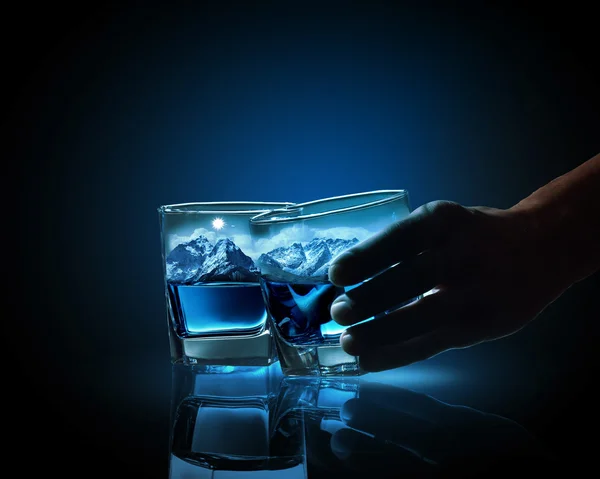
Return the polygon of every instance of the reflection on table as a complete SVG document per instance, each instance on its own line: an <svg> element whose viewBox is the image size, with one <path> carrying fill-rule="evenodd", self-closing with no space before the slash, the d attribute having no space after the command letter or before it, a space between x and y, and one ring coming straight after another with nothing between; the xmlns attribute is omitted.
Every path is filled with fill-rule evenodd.
<svg viewBox="0 0 600 479"><path fill-rule="evenodd" d="M524 466L547 465L548 459L540 446L526 430L509 419L463 406L444 403L428 395L373 380L367 376L359 378L284 378L277 364L269 367L226 368L208 373L192 366L174 365L173 370L170 451L170 479L209 478L278 478L282 479L356 477L374 474L378 477L426 477L448 473L458 473L463 476L490 471L499 473L520 470Z"/></svg>

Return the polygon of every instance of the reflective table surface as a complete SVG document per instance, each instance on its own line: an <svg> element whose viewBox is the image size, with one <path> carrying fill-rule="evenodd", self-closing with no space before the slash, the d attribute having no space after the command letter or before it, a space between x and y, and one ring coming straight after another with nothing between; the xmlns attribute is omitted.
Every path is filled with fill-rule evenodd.
<svg viewBox="0 0 600 479"><path fill-rule="evenodd" d="M339 378L284 378L276 364L267 368L214 368L211 372L184 366L174 366L172 370L172 386L169 474L170 479L203 478L263 478L364 477L372 473L379 477L425 477L450 474L473 475L490 471L492 464L496 473L507 472L529 466L547 467L551 460L549 453L531 433L513 420L462 405L444 402L432 395L409 388L429 379L440 384L452 379L442 372L416 368L402 374Z"/></svg>

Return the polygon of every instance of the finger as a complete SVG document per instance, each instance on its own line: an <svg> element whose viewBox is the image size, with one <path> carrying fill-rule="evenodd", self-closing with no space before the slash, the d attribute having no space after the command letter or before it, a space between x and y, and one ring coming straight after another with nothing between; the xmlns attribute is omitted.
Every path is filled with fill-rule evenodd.
<svg viewBox="0 0 600 479"><path fill-rule="evenodd" d="M393 369L409 365L413 363L431 358L439 354L452 349L462 348L467 346L463 338L459 337L455 330L445 329L440 329L423 335L398 344L390 345L366 352L360 356L360 365L362 370L367 373Z"/></svg>
<svg viewBox="0 0 600 479"><path fill-rule="evenodd" d="M379 440L361 432L349 428L345 428L337 431L332 437L330 443L331 449L335 456L342 461L345 470L350 470L355 473L370 474L375 474L379 477L397 477L400 469L405 477L407 473L426 472L432 466L420 456L418 452L407 449L398 445Z"/></svg>
<svg viewBox="0 0 600 479"><path fill-rule="evenodd" d="M461 295L455 291L450 291L443 289L435 293L422 297L415 302L386 314L379 316L374 319L350 327L342 335L340 339L343 350L352 355L362 355L376 350L387 345L398 344L453 324L458 313L456 302Z"/></svg>
<svg viewBox="0 0 600 479"><path fill-rule="evenodd" d="M492 428L495 432L494 436L485 435L485 442L494 445L494 450L506 449L509 444L516 449L524 445L533 445L535 441L531 434L521 425L507 418L490 413L486 413L467 406L449 404L422 393L399 387L372 381L361 381L360 386L359 399L348 400L342 407L340 416L348 426L361 429L361 425L353 421L353 417L364 417L371 422L377 421L378 417L384 417L398 426L398 418L411 417L413 421L402 426L407 429L411 425L426 425L422 430L429 426L441 427L447 432L453 432L453 437L468 429L474 431L478 429L484 432ZM386 415L380 416L387 409ZM432 450L430 454L436 456ZM415 420L422 419L420 423Z"/></svg>
<svg viewBox="0 0 600 479"><path fill-rule="evenodd" d="M360 386L360 399L379 407L392 407L396 411L437 424L445 418L452 410L452 406L426 394L399 387L372 381L361 381Z"/></svg>
<svg viewBox="0 0 600 479"><path fill-rule="evenodd" d="M436 425L427 419L408 414L399 409L388 399L388 404L371 402L361 395L361 397L347 401L343 406L340 412L341 419L350 427L371 435L380 440L392 442L411 450L417 451L420 456L426 455L426 451L430 450L431 436L436 434Z"/></svg>
<svg viewBox="0 0 600 479"><path fill-rule="evenodd" d="M471 213L469 210L455 203L439 201L426 204L416 209L406 218L393 224L346 251L332 261L329 270L329 280L339 286L346 286L353 285L372 277L387 268L403 260L435 246L446 239L452 227Z"/></svg>
<svg viewBox="0 0 600 479"><path fill-rule="evenodd" d="M440 252L428 250L398 264L369 280L337 297L331 306L331 318L341 325L348 326L372 317L378 314L397 308L416 297L435 287L443 280L444 262Z"/></svg>

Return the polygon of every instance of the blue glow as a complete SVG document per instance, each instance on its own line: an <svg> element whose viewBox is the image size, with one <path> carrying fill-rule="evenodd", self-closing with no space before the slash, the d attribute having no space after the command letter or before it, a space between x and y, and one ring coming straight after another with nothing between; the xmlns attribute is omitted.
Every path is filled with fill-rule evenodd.
<svg viewBox="0 0 600 479"><path fill-rule="evenodd" d="M401 368L391 370L368 374L363 377L363 381L374 381L384 383L393 386L425 392L434 388L459 387L463 382L465 385L468 377L466 373L442 364L424 361Z"/></svg>

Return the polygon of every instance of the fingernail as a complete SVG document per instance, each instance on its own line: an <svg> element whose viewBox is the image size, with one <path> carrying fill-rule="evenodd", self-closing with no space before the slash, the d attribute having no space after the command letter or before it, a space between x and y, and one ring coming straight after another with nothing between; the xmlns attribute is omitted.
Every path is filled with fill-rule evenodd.
<svg viewBox="0 0 600 479"><path fill-rule="evenodd" d="M330 310L331 318L335 321L339 323L344 325L352 323L352 309L349 303L347 296L343 295L337 298L332 304Z"/></svg>
<svg viewBox="0 0 600 479"><path fill-rule="evenodd" d="M335 284L335 280L339 278L336 277L339 275L339 266L336 264L331 264L329 267L328 272L328 276L329 280Z"/></svg>
<svg viewBox="0 0 600 479"><path fill-rule="evenodd" d="M347 423L351 421L355 415L357 407L356 403L357 399L351 399L346 401L340 409L340 418L343 422Z"/></svg>
<svg viewBox="0 0 600 479"><path fill-rule="evenodd" d="M346 251L341 253L333 259L331 264L337 266L339 262L343 262L346 261L349 256L351 256L351 254Z"/></svg>
<svg viewBox="0 0 600 479"><path fill-rule="evenodd" d="M348 296L344 294L341 294L335 298L332 303L332 305L341 302L345 302L349 300Z"/></svg>
<svg viewBox="0 0 600 479"><path fill-rule="evenodd" d="M338 431L331 437L330 445L331 450L336 457L341 460L344 461L349 459L357 448L358 444L358 439L357 435L358 433L348 428L345 428Z"/></svg>
<svg viewBox="0 0 600 479"><path fill-rule="evenodd" d="M353 354L350 352L354 346L354 339L352 335L347 331L346 331L341 335L340 340L340 344L343 350L349 354Z"/></svg>
<svg viewBox="0 0 600 479"><path fill-rule="evenodd" d="M337 277L343 272L343 268L340 268L340 262L343 263L351 255L345 252L334 258L330 264L328 271L328 276L330 281L335 282L341 278Z"/></svg>

